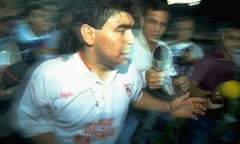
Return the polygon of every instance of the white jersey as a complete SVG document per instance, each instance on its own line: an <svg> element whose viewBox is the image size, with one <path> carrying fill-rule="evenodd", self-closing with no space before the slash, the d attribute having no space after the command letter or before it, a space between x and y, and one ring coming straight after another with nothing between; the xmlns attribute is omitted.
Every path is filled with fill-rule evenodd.
<svg viewBox="0 0 240 144"><path fill-rule="evenodd" d="M129 103L137 101L140 98L142 85L142 79L141 75L131 64L122 66L112 72L107 80L103 82L92 72L87 67L81 59L77 52L76 54L65 56L51 60L45 62L36 68L27 84L23 94L16 109L17 114L16 116L15 127L19 128L24 137L32 137L47 132L52 132L54 133L59 144L113 144L115 141L121 129L128 109Z"/></svg>

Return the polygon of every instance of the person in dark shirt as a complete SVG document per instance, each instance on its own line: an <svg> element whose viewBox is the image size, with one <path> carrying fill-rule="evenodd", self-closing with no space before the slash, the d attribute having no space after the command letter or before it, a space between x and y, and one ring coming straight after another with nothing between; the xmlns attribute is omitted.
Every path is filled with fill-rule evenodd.
<svg viewBox="0 0 240 144"><path fill-rule="evenodd" d="M183 144L200 144L215 143L220 141L225 142L229 141L234 143L237 139L236 133L240 133L235 129L231 129L234 125L238 123L236 116L238 114L227 111L234 105L239 105L238 99L234 102L225 100L222 104L223 97L219 103L212 101L211 97L217 94L217 87L221 84L230 80L234 79L235 72L233 71L235 66L238 65L237 54L238 53L234 52L240 48L240 24L231 24L224 28L220 35L220 42L218 47L213 51L205 55L205 57L196 64L192 75L190 78L190 86L191 96L202 97L206 97L208 100L208 110L205 116L201 116L198 121L193 121L189 120L182 130L186 132L181 132L180 137L184 140ZM217 130L224 124L228 124L230 123L232 124L229 129L221 133ZM229 119L234 120L229 122ZM222 134L225 133L225 135Z"/></svg>

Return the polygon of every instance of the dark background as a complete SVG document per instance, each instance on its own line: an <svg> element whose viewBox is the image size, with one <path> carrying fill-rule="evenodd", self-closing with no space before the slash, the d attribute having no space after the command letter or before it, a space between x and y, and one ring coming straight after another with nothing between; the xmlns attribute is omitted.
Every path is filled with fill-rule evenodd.
<svg viewBox="0 0 240 144"><path fill-rule="evenodd" d="M238 3L237 5L237 0L202 0L200 4L195 6L190 6L182 4L171 5L170 8L171 8L172 18L170 19L170 23L175 18L179 16L184 16L189 15L193 17L195 19L196 23L196 31L194 37L193 35L193 40L198 43L203 47L206 52L211 51L214 47L216 40L218 37L218 33L221 28L230 23L235 22L240 23L240 13L239 15L240 8ZM167 30L166 35L166 37L170 36Z"/></svg>
<svg viewBox="0 0 240 144"><path fill-rule="evenodd" d="M207 16L209 16L215 18L226 20L239 20L239 9L237 8L240 8L238 2L237 4L237 0L202 0L202 2L198 10L200 15Z"/></svg>
<svg viewBox="0 0 240 144"><path fill-rule="evenodd" d="M202 0L200 4L200 5L190 7L186 5L179 5L170 6L173 8L173 12L175 10L181 13L184 12L189 12L195 15L200 16L204 16L209 17L214 19L227 20L235 20L240 19L238 7L239 8L240 8L238 3L237 5L237 0Z"/></svg>
<svg viewBox="0 0 240 144"><path fill-rule="evenodd" d="M209 39L214 38L214 36L219 29L220 28L225 25L232 22L240 22L240 15L238 11L240 11L240 8L238 4L237 5L237 0L202 0L200 4L195 6L190 6L182 4L172 5L170 6L172 14L172 19L173 21L175 17L181 16L188 15L192 16L196 20L198 36L202 37L202 39Z"/></svg>

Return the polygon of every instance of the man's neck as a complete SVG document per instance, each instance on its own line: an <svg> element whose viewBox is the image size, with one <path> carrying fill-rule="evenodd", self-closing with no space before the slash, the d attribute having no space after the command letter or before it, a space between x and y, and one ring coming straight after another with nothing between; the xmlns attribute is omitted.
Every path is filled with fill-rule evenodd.
<svg viewBox="0 0 240 144"><path fill-rule="evenodd" d="M154 51L155 47L156 49L157 43L152 41L148 41L149 47L151 52Z"/></svg>
<svg viewBox="0 0 240 144"><path fill-rule="evenodd" d="M79 51L80 58L81 58L83 62L89 70L95 73L101 80L105 81L107 78L111 70L109 70L106 68L104 68L104 66L102 64L98 63L98 61L92 58L95 56L91 56L86 53Z"/></svg>
<svg viewBox="0 0 240 144"><path fill-rule="evenodd" d="M224 59L227 60L232 60L232 56L223 48L220 49Z"/></svg>

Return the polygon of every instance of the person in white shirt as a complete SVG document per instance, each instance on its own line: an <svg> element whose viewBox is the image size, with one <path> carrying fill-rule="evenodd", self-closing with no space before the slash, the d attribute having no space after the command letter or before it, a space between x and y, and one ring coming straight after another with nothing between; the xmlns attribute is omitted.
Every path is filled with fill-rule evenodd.
<svg viewBox="0 0 240 144"><path fill-rule="evenodd" d="M144 84L143 89L154 94L158 98L164 100L170 101L174 99L180 95L175 93L178 92L172 87L180 87L180 91L186 92L189 89L188 80L186 77L177 77L177 73L174 67L173 62L171 50L169 46L163 41L161 39L167 28L170 16L169 7L166 1L152 0L147 0L142 3L142 8L141 29L134 29L135 42L132 46L133 50L131 57L132 62L142 74L144 78ZM127 116L124 128L118 140L118 144L124 143L128 144L132 141L137 141L137 143L146 143L151 139L152 142L159 138L160 134L158 133L164 133L164 131L155 129L156 125L160 125L159 121L162 120L161 122L163 126L157 126L163 128L171 122L172 123L175 118L174 118L168 114L166 116L165 114L153 111L148 111L144 112L137 110L130 106L129 112ZM160 46L160 51L164 51L165 55L163 60L164 69L162 69L158 72L152 68L155 64L153 61L154 59L154 53L158 48Z"/></svg>

